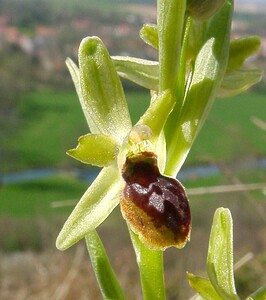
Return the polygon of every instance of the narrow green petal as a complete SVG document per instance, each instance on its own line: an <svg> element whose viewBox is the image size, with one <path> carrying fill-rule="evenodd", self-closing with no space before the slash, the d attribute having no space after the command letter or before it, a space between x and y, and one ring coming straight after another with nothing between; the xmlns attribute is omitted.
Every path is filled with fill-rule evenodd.
<svg viewBox="0 0 266 300"><path fill-rule="evenodd" d="M77 242L103 222L118 204L120 200L120 194L124 184L123 180L121 178L117 167L112 165L103 169L95 180L85 193L65 223L56 241L56 245L59 250L65 250Z"/></svg>
<svg viewBox="0 0 266 300"><path fill-rule="evenodd" d="M260 48L261 42L260 43L260 38L256 36L249 36L251 37L239 38L241 39L232 40L230 44L230 50L229 54L228 67L227 65L228 70L237 69L241 67L247 58L256 53Z"/></svg>
<svg viewBox="0 0 266 300"><path fill-rule="evenodd" d="M110 56L106 48L100 39L96 37L88 37L83 39L80 45L79 52L80 82L82 96L85 102L85 107L90 117L93 121L100 133L111 136L118 140L121 143L131 128L131 123L128 109L121 83Z"/></svg>
<svg viewBox="0 0 266 300"><path fill-rule="evenodd" d="M140 274L142 288L143 298L145 300L164 300L165 298L164 278L163 265L163 252L156 250L152 250L146 247L139 239L137 234L135 234L129 227L129 230L131 237L136 256Z"/></svg>
<svg viewBox="0 0 266 300"><path fill-rule="evenodd" d="M175 104L175 100L170 91L171 90L166 90L158 95L158 96L154 98L149 107L142 117L140 119L137 124L140 125L147 125L152 131L153 137L156 138L159 136L164 127L165 123Z"/></svg>
<svg viewBox="0 0 266 300"><path fill-rule="evenodd" d="M209 300L222 300L225 299L221 297L216 291L213 287L209 279L200 277L198 277L190 273L187 273L188 278L190 286L203 298L200 299Z"/></svg>
<svg viewBox="0 0 266 300"><path fill-rule="evenodd" d="M217 95L218 97L225 98L234 96L239 94L245 91L255 84L261 81L263 73L262 71L257 69L239 68L240 69L233 70L230 72L226 73L226 74L221 85L218 90Z"/></svg>
<svg viewBox="0 0 266 300"><path fill-rule="evenodd" d="M85 236L87 248L90 256L91 261L97 281L99 285L103 298L104 299L108 299L124 300L125 298L123 292L119 283L111 266L107 255L103 245L95 229L89 233L89 234Z"/></svg>
<svg viewBox="0 0 266 300"><path fill-rule="evenodd" d="M173 108L175 104L175 99L171 94L170 90L167 90L157 96L155 96L146 112L144 114L140 119L136 125L147 125L151 129L152 133L151 141L153 142L154 149L158 156L158 165L161 172L164 173L165 166L166 160L166 143L164 134L163 129L167 119Z"/></svg>
<svg viewBox="0 0 266 300"><path fill-rule="evenodd" d="M143 41L149 45L155 48L156 49L158 49L159 45L158 37L158 33L157 26L154 24L144 24L140 31L140 36Z"/></svg>
<svg viewBox="0 0 266 300"><path fill-rule="evenodd" d="M123 78L130 80L135 83L148 89L153 90L158 90L158 86L159 78L158 80L159 67L158 62L141 59L137 58L120 56L112 56L113 63L119 75Z"/></svg>
<svg viewBox="0 0 266 300"><path fill-rule="evenodd" d="M238 299L236 292L234 280L233 267L233 227L231 215L229 210L224 208L220 208L216 210L214 217L211 231L208 251L207 264L207 270L209 278L213 286L219 295L224 299L232 300L234 299Z"/></svg>
<svg viewBox="0 0 266 300"><path fill-rule="evenodd" d="M80 82L79 69L77 65L69 58L66 59L66 64L70 73L71 76L74 83L75 87L81 106L82 109L91 132L95 133L99 133L99 131L88 113L85 104L85 102L82 95L81 91Z"/></svg>
<svg viewBox="0 0 266 300"><path fill-rule="evenodd" d="M119 148L119 144L111 137L105 135L97 134L86 134L88 135L81 136L78 141L78 146L74 149L68 150L67 153L70 156L84 163L93 165L103 167L110 165L114 160L118 152Z"/></svg>

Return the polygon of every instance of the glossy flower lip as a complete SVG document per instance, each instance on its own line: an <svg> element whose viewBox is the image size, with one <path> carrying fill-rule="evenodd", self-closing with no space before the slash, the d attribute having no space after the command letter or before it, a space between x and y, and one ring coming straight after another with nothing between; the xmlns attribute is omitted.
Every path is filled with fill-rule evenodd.
<svg viewBox="0 0 266 300"><path fill-rule="evenodd" d="M122 171L122 176L126 183L120 204L122 215L129 224L132 230L137 233L144 244L153 249L163 250L171 246L179 248L184 247L190 236L191 226L191 217L188 199L184 188L178 180L160 174L157 164L157 156L152 152L142 152L127 157L124 167Z"/></svg>

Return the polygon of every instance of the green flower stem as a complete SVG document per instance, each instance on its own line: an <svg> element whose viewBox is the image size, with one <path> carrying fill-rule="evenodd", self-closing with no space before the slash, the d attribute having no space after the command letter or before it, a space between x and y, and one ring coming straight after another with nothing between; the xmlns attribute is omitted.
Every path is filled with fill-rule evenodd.
<svg viewBox="0 0 266 300"><path fill-rule="evenodd" d="M181 51L180 68L178 75L177 85L176 96L177 101L176 106L178 112L180 113L181 109L183 105L184 97L186 86L186 78L187 58L187 54L189 39L190 32L192 25L193 21L189 16L186 20L185 32L184 35L182 49Z"/></svg>
<svg viewBox="0 0 266 300"><path fill-rule="evenodd" d="M189 35L193 20L189 17L188 17L186 21L185 31L184 36L182 48L181 52L180 67L178 74L176 93L176 104L171 114L167 120L166 126L165 129L166 136L165 136L167 144L170 143L173 138L173 136L172 129L175 128L175 125L178 119L183 105L186 86L186 79L187 57L187 50L189 39Z"/></svg>
<svg viewBox="0 0 266 300"><path fill-rule="evenodd" d="M140 275L142 287L143 299L146 300L164 300L165 298L164 276L163 267L163 252L156 250L151 250L143 245L136 234L129 228L129 230L134 249L136 254Z"/></svg>
<svg viewBox="0 0 266 300"><path fill-rule="evenodd" d="M180 57L182 41L184 19L185 15L186 5L186 0L157 0L157 22L159 45L159 91L161 92L169 88L174 95L175 90L179 66Z"/></svg>
<svg viewBox="0 0 266 300"><path fill-rule="evenodd" d="M107 299L124 300L125 298L123 292L119 283L111 266L103 245L96 231L97 230L93 230L85 237L86 243L87 248L90 256L91 261L96 277L98 283L103 297L103 299Z"/></svg>

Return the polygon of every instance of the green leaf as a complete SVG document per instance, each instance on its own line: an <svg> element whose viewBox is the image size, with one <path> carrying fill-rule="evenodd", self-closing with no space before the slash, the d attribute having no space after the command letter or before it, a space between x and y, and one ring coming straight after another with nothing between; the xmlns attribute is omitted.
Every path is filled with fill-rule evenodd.
<svg viewBox="0 0 266 300"><path fill-rule="evenodd" d="M159 71L159 67L158 62L141 59L137 58L120 56L112 56L113 63L119 75L123 78L130 80L135 83L148 89L153 90L158 90L158 84L159 80L158 77Z"/></svg>
<svg viewBox="0 0 266 300"><path fill-rule="evenodd" d="M159 45L158 37L158 33L157 26L154 24L144 24L140 31L140 36L143 41L149 45L156 49L158 49Z"/></svg>
<svg viewBox="0 0 266 300"><path fill-rule="evenodd" d="M175 92L176 84L179 66L180 57L182 41L183 28L186 6L186 0L157 0L157 22L159 45L159 91L161 92L169 88L174 96Z"/></svg>
<svg viewBox="0 0 266 300"><path fill-rule="evenodd" d="M233 269L233 228L231 215L229 210L224 208L220 208L216 210L214 217L211 231L208 251L207 264L207 272L210 280L213 286L219 295L224 299L238 299L235 288Z"/></svg>
<svg viewBox="0 0 266 300"><path fill-rule="evenodd" d="M190 286L205 300L221 300L225 299L221 297L216 291L212 285L209 279L200 277L198 277L190 273L187 273L188 278Z"/></svg>
<svg viewBox="0 0 266 300"><path fill-rule="evenodd" d="M256 69L240 68L238 69L230 71L232 72L227 72L224 78L222 83L217 92L217 96L223 98L231 97L239 94L245 91L255 84L259 82L262 78L263 71Z"/></svg>
<svg viewBox="0 0 266 300"><path fill-rule="evenodd" d="M90 117L100 133L109 136L111 136L121 143L131 128L131 123L128 109L121 83L117 73L107 50L101 40L96 37L88 37L83 39L80 45L79 52L80 81L82 97L85 101L84 106Z"/></svg>
<svg viewBox="0 0 266 300"><path fill-rule="evenodd" d="M260 42L260 38L256 36L249 36L251 37L239 38L241 39L232 40L230 44L230 48L228 64L227 69L230 70L237 69L241 67L247 58L256 53L260 48L261 43Z"/></svg>
<svg viewBox="0 0 266 300"><path fill-rule="evenodd" d="M199 131L206 119L215 98L217 89L220 85L224 75L227 63L229 51L230 32L233 8L232 1L228 1L226 5L211 20L208 25L208 29L206 35L206 42L202 47L196 59L194 70L190 84L180 116L173 127L169 128L167 125L166 138L168 152L167 152L166 175L175 176L181 167Z"/></svg>
<svg viewBox="0 0 266 300"><path fill-rule="evenodd" d="M95 229L89 233L89 234L85 236L87 248L90 256L91 261L96 277L99 286L103 297L103 299L110 300L110 299L123 300L125 299L123 292L119 283L111 266L107 255L103 245Z"/></svg>
<svg viewBox="0 0 266 300"><path fill-rule="evenodd" d="M266 298L266 285L265 285L261 287L253 293L246 299L248 300L265 300Z"/></svg>
<svg viewBox="0 0 266 300"><path fill-rule="evenodd" d="M164 300L165 298L164 278L163 265L163 252L155 250L148 249L139 239L137 234L135 234L129 227L129 233L130 231L131 238L135 252L139 269L142 287L143 299L146 300Z"/></svg>
<svg viewBox="0 0 266 300"><path fill-rule="evenodd" d="M77 242L103 222L109 215L115 207L119 204L120 198L120 194L124 185L124 183L116 166L112 165L103 169L88 189L78 203L65 223L56 241L56 245L59 250L65 250Z"/></svg>
<svg viewBox="0 0 266 300"><path fill-rule="evenodd" d="M78 141L78 146L74 149L68 150L67 153L70 156L84 163L93 165L103 167L110 165L114 160L119 150L119 146L117 142L112 138L108 136L99 134L86 134L88 135L81 136Z"/></svg>

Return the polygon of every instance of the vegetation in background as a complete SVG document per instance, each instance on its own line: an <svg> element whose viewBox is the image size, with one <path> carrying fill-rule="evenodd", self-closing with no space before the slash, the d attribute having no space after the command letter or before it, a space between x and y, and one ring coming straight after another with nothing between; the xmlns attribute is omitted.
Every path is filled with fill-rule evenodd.
<svg viewBox="0 0 266 300"><path fill-rule="evenodd" d="M163 251L172 246L182 249L190 239L191 225L191 216L187 195L182 184L175 179L186 159L194 141L206 120L214 100L218 96L225 98L239 94L261 80L262 72L257 69L249 69L244 63L250 56L258 51L260 42L257 37L239 39L230 41L231 26L234 4L234 0L207 2L157 0L157 24L143 24L140 34L144 42L158 50L158 62L123 56L112 57L99 37L86 37L81 42L78 53L78 66L69 58L65 61L72 77L90 133L79 137L77 148L69 150L67 154L84 163L102 168L99 174L83 195L66 221L56 240L56 247L60 250L66 250L84 238L99 288L104 299L125 299L122 287L112 268L104 246L95 229L107 219L116 206L120 205L122 215L127 224L139 271L143 298L147 300L156 299L164 300L166 296L163 266ZM233 225L230 210L220 206L215 212L209 242L206 267L207 277L201 277L188 273L189 284L197 293L197 299L215 300L228 299L239 299L235 286L233 263ZM123 89L118 75L151 90L151 100L148 108L133 127ZM266 292L263 286L246 299L260 299Z"/></svg>
<svg viewBox="0 0 266 300"><path fill-rule="evenodd" d="M87 133L86 125L82 121L82 114L73 92L55 92L49 83L38 83L38 87L49 87L46 91L41 90L20 95L30 87L24 87L24 82L32 82L30 88L34 85L33 79L37 77L33 73L24 75L24 71L32 68L25 68L22 63L20 81L13 81L12 74L19 73L11 68L10 79L2 85L8 87L11 83L13 95L4 93L7 110L3 111L1 98L1 108L5 121L6 130L0 132L6 137L1 145L1 172L15 171L19 169L58 166L62 171L61 175L27 183L2 186L0 192L0 227L4 229L0 234L0 247L2 251L32 250L36 251L53 248L50 241L55 239L56 232L66 215L72 210L72 206L60 208L52 208L54 202L69 201L73 204L81 195L88 183L80 182L70 173L79 165L61 154L67 149L73 147L75 137ZM246 94L229 101L225 100L216 101L209 118L195 143L185 165L214 162L223 167L224 175L202 178L192 175L189 182L185 182L187 188L220 184L229 184L239 180L245 182L263 181L265 178L264 171L231 170L236 164L265 156L265 133L252 122L253 116L263 119L265 103L263 95L253 94ZM197 268L196 263L202 259L202 253L206 253L207 239L206 235L211 225L210 218L217 207L222 205L230 208L235 222L235 231L236 261L248 250L258 254L264 251L263 220L255 214L250 217L250 211L255 208L256 212L261 211L257 201L263 199L263 194L259 191L234 194L213 196L214 195L191 196L191 206L194 213L194 225L199 230L194 232L193 252L188 246L186 256L176 253L168 260L166 254L166 264L171 272L166 273L167 283L167 296L183 299L187 292L176 291L176 280L188 289L182 279L185 275L184 262L191 262L191 270L198 274L204 267L204 262ZM16 16L17 9L12 12L14 16L12 22L20 27L21 32L33 35L33 27L37 24L56 24L57 20L63 21L70 20L72 15L85 18L93 12L84 1L77 1L77 5L73 6L73 1L66 1L63 15L61 7L64 1L38 1L43 10L41 17L34 1L22 1L30 9L31 15L26 11ZM81 286L78 292L71 284L65 289L65 276L67 272L58 261L54 264L61 266L63 273L53 278L55 269L51 270L50 278L54 280L49 283L46 274L41 283L36 282L37 275L30 280L37 283L35 287L27 284L27 293L46 297L50 293L56 297L62 286L71 299L77 298L76 293L86 290L86 295L96 299L99 291L85 288L88 283L82 283L87 275L74 259L73 264L80 273L85 274L82 279L76 276L75 286ZM265 282L261 269L265 264L265 257L261 256L249 263L242 276L242 270L236 273L236 285L241 297L245 297ZM137 274L133 272L134 266L125 270L124 265L134 258L125 256L131 251L124 247L125 253L118 247L115 254L122 256L121 263L111 255L112 260L120 278L131 278L131 282L124 284L126 290L134 289L132 298L138 297L140 292L136 280ZM137 93L129 93L127 97L133 122L134 124L149 106L149 94ZM128 242L127 238L123 236L122 224L116 224L119 217L116 212L111 220L104 223L100 230L106 244L110 244L108 237L115 231ZM0 1L1 13L3 5L10 5L8 9L21 5L21 1ZM23 53L23 62L35 68L38 61L29 57L25 58ZM8 278L4 264L0 264L0 278ZM41 262L35 264L42 265L42 275L49 271L47 265L43 265L45 257L41 257ZM48 143L46 151L40 152L39 146L44 140ZM37 286L47 291L46 283L51 288L48 293L36 292ZM18 287L20 280L15 278L19 272L15 271L11 277L15 279ZM16 57L20 60L21 50L13 49L17 53ZM110 11L107 4L99 8L104 8L105 13ZM95 286L95 281L89 277L90 286ZM68 88L69 80L59 88ZM64 266L74 257L67 257ZM116 249L114 244L108 249ZM6 59L3 63L10 66ZM24 289L17 288L15 293ZM57 133L52 129L57 126ZM54 257L49 255L50 262ZM0 290L4 290L4 286L0 286ZM207 213L205 207L210 207ZM250 244L242 242L249 240ZM25 272L25 266L21 272ZM202 244L203 249L199 249Z"/></svg>

